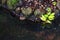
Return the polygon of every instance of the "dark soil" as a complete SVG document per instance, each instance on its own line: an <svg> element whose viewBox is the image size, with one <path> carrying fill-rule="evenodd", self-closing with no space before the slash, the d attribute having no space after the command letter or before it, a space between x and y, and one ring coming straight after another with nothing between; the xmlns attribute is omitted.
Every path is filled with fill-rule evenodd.
<svg viewBox="0 0 60 40"><path fill-rule="evenodd" d="M13 17L9 14L2 14L4 13L0 11L1 14L0 15L4 15L0 17L0 40L60 40L60 18L56 18L58 19L58 21L56 20L55 24L57 25L52 24L57 28L48 29L46 29L42 30L39 26L41 24L37 23L33 23L32 21L25 21L27 20L23 21L20 21L17 19Z"/></svg>

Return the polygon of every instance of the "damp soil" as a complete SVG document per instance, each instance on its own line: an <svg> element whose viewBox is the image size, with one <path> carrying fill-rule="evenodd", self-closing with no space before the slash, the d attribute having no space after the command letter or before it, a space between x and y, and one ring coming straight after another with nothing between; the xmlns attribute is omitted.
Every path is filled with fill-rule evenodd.
<svg viewBox="0 0 60 40"><path fill-rule="evenodd" d="M8 13L6 14L4 11L3 13L0 9L0 16L1 14L0 19L0 40L60 40L60 18L57 18L57 19L54 26L57 28L50 29L52 28L48 29L43 30L39 27L40 23L35 23L31 21L26 20L22 21L18 20L17 18L13 17ZM53 30L54 29L56 30Z"/></svg>

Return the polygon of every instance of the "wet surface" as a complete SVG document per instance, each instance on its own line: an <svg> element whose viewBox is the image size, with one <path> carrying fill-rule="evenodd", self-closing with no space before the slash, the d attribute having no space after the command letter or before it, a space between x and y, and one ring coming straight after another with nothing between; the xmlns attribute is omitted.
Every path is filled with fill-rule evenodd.
<svg viewBox="0 0 60 40"><path fill-rule="evenodd" d="M58 25L60 23L60 20L57 21L56 19L56 23L57 25L53 25L57 28L48 29L46 30L47 29L43 30L39 27L40 25L40 23L33 23L31 20L30 22L26 20L24 21L20 21L13 17L9 14L2 14L0 15L4 15L6 16L1 16L0 19L1 19L0 22L0 40L60 40L60 27ZM59 19L60 19L60 18L56 18ZM0 13L1 13L1 12L0 11ZM54 29L55 29L55 30L54 31Z"/></svg>
<svg viewBox="0 0 60 40"><path fill-rule="evenodd" d="M9 13L9 12L6 12L6 10L4 10L4 12L2 11L2 9L0 8L0 40L60 40L60 16L59 16L60 14L58 13L58 14L56 14L57 15L55 21L54 20L52 26L50 27L47 26L48 28L42 28L42 26L41 26L41 22L39 23L38 22L35 23L35 22L33 22L34 20L33 20L33 17L35 19L35 17L33 16L30 18L32 21L29 20L23 20L23 21L21 21L17 19L16 16L13 14L11 12ZM59 7L59 3L58 3L58 5L57 5L59 9L60 9ZM3 4L5 4L3 0ZM22 5L22 4L18 4L18 5ZM0 4L2 3L0 2ZM43 1L43 0L40 0ZM58 1L59 2L59 1ZM1 6L1 5L0 5ZM32 5L33 6L33 5ZM5 6L4 7L5 7ZM7 8L7 7L6 7ZM8 10L7 10L8 11ZM10 14L11 13L11 14ZM23 18L24 18L24 17Z"/></svg>

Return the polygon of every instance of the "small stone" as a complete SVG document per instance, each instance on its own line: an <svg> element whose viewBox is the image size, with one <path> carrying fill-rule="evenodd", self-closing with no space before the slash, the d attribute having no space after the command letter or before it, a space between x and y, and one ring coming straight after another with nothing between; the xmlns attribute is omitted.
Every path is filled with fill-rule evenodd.
<svg viewBox="0 0 60 40"><path fill-rule="evenodd" d="M16 8L16 11L19 11L20 9L20 7Z"/></svg>
<svg viewBox="0 0 60 40"><path fill-rule="evenodd" d="M20 20L25 20L26 19L23 15L22 17L21 15Z"/></svg>

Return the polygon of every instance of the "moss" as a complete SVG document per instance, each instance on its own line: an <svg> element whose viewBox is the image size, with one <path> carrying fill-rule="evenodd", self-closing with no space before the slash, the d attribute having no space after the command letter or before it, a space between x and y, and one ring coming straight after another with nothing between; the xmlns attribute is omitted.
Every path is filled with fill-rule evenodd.
<svg viewBox="0 0 60 40"><path fill-rule="evenodd" d="M12 9L13 8L15 7L18 1L19 0L8 0L7 3L8 8Z"/></svg>

